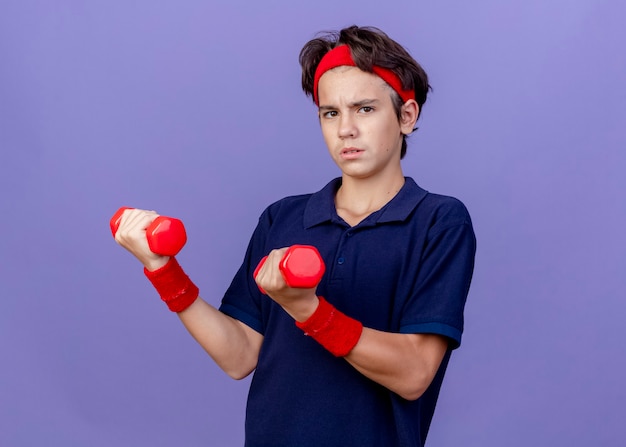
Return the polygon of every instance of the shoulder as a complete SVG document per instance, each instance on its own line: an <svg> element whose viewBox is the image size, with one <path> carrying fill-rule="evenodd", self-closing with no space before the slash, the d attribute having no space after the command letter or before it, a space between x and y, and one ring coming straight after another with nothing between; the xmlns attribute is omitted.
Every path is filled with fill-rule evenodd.
<svg viewBox="0 0 626 447"><path fill-rule="evenodd" d="M270 204L262 213L261 218L265 218L271 221L275 220L277 218L286 214L303 214L310 199L313 194L300 194L302 195L287 196Z"/></svg>
<svg viewBox="0 0 626 447"><path fill-rule="evenodd" d="M462 201L454 197L428 192L422 203L425 209L427 209L435 219L459 223L466 223L471 224L471 218L468 210Z"/></svg>
<svg viewBox="0 0 626 447"><path fill-rule="evenodd" d="M267 219L271 222L277 219L287 218L292 219L299 218L314 222L322 221L330 218L329 210L331 206L334 207L334 194L338 186L339 179L333 179L319 191L312 193L288 196L271 204L266 208L261 217Z"/></svg>
<svg viewBox="0 0 626 447"><path fill-rule="evenodd" d="M428 228L430 234L437 233L452 227L459 226L464 226L472 227L472 223L469 211L463 202L457 198L452 196L439 194L423 190L425 194L415 209L415 214L413 217L420 226Z"/></svg>

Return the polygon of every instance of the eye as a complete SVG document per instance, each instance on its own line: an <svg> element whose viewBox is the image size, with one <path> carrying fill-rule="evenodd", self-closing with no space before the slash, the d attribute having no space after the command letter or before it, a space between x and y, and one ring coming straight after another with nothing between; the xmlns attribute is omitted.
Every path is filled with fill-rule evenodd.
<svg viewBox="0 0 626 447"><path fill-rule="evenodd" d="M374 111L374 108L370 106L364 106L359 109L359 112L364 113L370 113Z"/></svg>
<svg viewBox="0 0 626 447"><path fill-rule="evenodd" d="M325 118L333 118L337 116L338 115L337 111L332 110L330 111L324 112L322 116Z"/></svg>

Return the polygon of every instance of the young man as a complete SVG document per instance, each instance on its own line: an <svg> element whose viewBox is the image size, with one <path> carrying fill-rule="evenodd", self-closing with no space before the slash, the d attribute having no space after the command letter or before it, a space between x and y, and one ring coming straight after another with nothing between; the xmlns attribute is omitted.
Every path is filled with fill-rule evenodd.
<svg viewBox="0 0 626 447"><path fill-rule="evenodd" d="M246 446L377 446L423 446L451 351L459 346L463 327L463 311L473 271L475 240L470 218L464 206L456 199L428 193L403 174L400 162L406 150L405 138L413 131L429 88L426 73L401 46L377 29L352 27L307 42L300 55L304 90L318 106L321 129L330 154L342 175L314 194L286 198L266 208L251 239L244 260L217 310L198 297L198 290L173 258L162 257L149 252L144 232L157 213L127 209L115 239L144 263L146 274L172 310L176 311L185 327L227 374L240 379L254 371L247 405ZM295 244L313 245L321 252L327 271L316 289L288 288L278 266L286 248ZM255 277L255 269L265 255L269 256Z"/></svg>

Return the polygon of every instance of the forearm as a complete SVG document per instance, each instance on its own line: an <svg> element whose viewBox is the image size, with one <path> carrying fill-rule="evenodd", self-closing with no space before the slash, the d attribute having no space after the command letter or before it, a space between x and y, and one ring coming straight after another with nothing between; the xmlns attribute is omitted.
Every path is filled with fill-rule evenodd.
<svg viewBox="0 0 626 447"><path fill-rule="evenodd" d="M296 320L296 325L334 355L338 357L343 357L365 376L407 399L412 400L419 398L431 383L439 367L447 349L447 342L442 336L423 334L403 334L378 331L366 328L359 322L342 313L322 297L316 296L315 289L293 288L287 285L278 267L286 249L272 251L255 276L258 285L292 317Z"/></svg>
<svg viewBox="0 0 626 447"><path fill-rule="evenodd" d="M177 313L182 322L190 333L223 370L233 378L239 379L248 375L256 366L263 336L242 323L224 314L198 297L199 290L179 265L176 258L152 252L147 240L146 229L158 216L155 212L133 209L123 209L117 220L111 222L116 241L134 255L144 266L144 272L170 310Z"/></svg>
<svg viewBox="0 0 626 447"><path fill-rule="evenodd" d="M432 381L440 365L448 346L446 339L438 335L424 334L403 334L383 332L368 328L364 328L359 341L345 358L352 366L365 376L389 389L407 400L414 400L420 397Z"/></svg>
<svg viewBox="0 0 626 447"><path fill-rule="evenodd" d="M227 374L236 379L240 379L246 376L256 367L257 359L261 344L262 336L240 322L224 314L204 301L199 296L199 290L182 269L175 258L170 258L164 265L151 271L147 266L145 270L146 275L170 310L177 313L183 323L190 333L206 351Z"/></svg>
<svg viewBox="0 0 626 447"><path fill-rule="evenodd" d="M447 340L443 336L427 334L408 334L385 332L363 327L361 323L342 313L324 299L319 298L313 311L310 310L313 305L313 301L301 299L300 303L310 302L308 307L301 306L302 312L287 311L296 319L296 325L309 335L335 356L344 358L362 374L408 400L414 400L420 397L432 381L448 348Z"/></svg>
<svg viewBox="0 0 626 447"><path fill-rule="evenodd" d="M183 324L192 336L213 359L221 369L234 379L242 379L251 373L256 366L263 336L243 323L226 315L206 302L202 298L198 297L193 304L183 311L177 314Z"/></svg>

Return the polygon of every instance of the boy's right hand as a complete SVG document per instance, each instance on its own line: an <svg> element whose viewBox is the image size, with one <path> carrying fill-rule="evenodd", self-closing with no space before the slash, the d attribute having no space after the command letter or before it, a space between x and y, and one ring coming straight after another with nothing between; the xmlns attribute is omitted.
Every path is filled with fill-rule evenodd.
<svg viewBox="0 0 626 447"><path fill-rule="evenodd" d="M136 209L125 209L120 220L119 226L115 234L115 239L117 243L126 249L142 263L148 271L153 271L165 266L170 257L156 254L151 251L146 236L146 230L151 223L159 216L155 211L151 211Z"/></svg>

